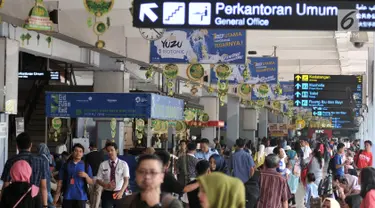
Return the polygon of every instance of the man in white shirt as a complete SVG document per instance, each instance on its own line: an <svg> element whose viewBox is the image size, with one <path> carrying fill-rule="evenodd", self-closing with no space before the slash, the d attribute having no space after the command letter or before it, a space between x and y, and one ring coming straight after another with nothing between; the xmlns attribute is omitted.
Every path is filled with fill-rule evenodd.
<svg viewBox="0 0 375 208"><path fill-rule="evenodd" d="M101 207L104 208L109 208L116 207L116 203L122 198L127 188L130 176L128 164L124 161L118 159L117 154L117 146L115 142L110 142L106 144L105 149L108 153L109 159L101 163L97 175L97 183L103 187L103 191L101 199L102 200Z"/></svg>
<svg viewBox="0 0 375 208"><path fill-rule="evenodd" d="M302 141L301 139L301 143L303 154L303 161L305 164L309 163L310 159L310 154L311 156L312 151L310 147L309 143L307 139L303 139Z"/></svg>

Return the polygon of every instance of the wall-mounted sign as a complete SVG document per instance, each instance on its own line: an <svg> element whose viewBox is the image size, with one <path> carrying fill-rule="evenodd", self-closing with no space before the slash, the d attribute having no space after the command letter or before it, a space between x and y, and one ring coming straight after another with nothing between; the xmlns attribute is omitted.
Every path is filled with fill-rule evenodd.
<svg viewBox="0 0 375 208"><path fill-rule="evenodd" d="M145 28L219 28L230 29L234 28L241 29L298 30L349 31L375 31L375 7L374 3L366 2L362 3L335 1L331 2L319 1L313 2L265 0L255 0L251 1L245 0L225 0L221 1L209 0L203 2L199 0L184 0L180 1L162 0L155 1L145 0L134 1L133 12L133 27Z"/></svg>
<svg viewBox="0 0 375 208"><path fill-rule="evenodd" d="M40 71L38 72L20 72L18 73L18 77L19 79L34 80L60 80L60 73L57 71L52 72L48 71Z"/></svg>

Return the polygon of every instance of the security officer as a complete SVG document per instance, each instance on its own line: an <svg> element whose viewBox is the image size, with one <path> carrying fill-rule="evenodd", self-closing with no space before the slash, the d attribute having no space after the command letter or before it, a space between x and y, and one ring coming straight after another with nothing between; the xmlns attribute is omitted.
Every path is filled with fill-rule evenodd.
<svg viewBox="0 0 375 208"><path fill-rule="evenodd" d="M208 161L211 156L211 155L215 154L219 154L216 149L212 148L209 148L209 140L205 138L200 141L200 150L195 153L195 157L199 160L203 160L203 159Z"/></svg>

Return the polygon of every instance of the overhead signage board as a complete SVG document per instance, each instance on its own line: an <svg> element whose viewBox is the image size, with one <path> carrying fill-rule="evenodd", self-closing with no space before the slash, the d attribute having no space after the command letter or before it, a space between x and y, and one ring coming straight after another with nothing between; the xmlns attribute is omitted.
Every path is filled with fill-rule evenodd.
<svg viewBox="0 0 375 208"><path fill-rule="evenodd" d="M297 30L348 31L375 31L375 3L367 2L317 1L313 2L268 0L256 0L252 1L244 0L225 0L221 1L211 0L204 1L196 0L184 0L180 1L162 0L155 1L145 0L136 0L133 6L133 26L140 28L213 28L230 29L235 28L240 29Z"/></svg>
<svg viewBox="0 0 375 208"><path fill-rule="evenodd" d="M359 112L357 111L353 112L353 111L347 108L335 108L317 107L313 107L312 110L312 114L313 116L324 117L341 117L352 118L355 116L359 115Z"/></svg>
<svg viewBox="0 0 375 208"><path fill-rule="evenodd" d="M352 120L348 120L338 117L335 117L331 118L331 124L333 128L354 128L355 126L353 121Z"/></svg>
<svg viewBox="0 0 375 208"><path fill-rule="evenodd" d="M19 79L30 80L60 80L60 73L57 71L52 72L48 71L41 71L37 72L18 72L18 77Z"/></svg>
<svg viewBox="0 0 375 208"><path fill-rule="evenodd" d="M350 107L350 101L352 97L356 102L357 108L360 108L362 104L362 76L342 75L322 75L300 74L294 74L294 105L298 107L323 107L346 108ZM340 90L339 87L343 87Z"/></svg>

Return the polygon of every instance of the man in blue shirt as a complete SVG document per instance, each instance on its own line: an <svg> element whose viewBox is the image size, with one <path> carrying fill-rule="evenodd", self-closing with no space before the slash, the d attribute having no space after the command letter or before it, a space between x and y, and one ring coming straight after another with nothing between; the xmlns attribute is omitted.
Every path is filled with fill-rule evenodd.
<svg viewBox="0 0 375 208"><path fill-rule="evenodd" d="M238 178L244 182L245 183L251 178L254 173L254 170L255 164L251 155L244 150L245 143L245 139L240 138L236 140L236 145L237 149L235 153L232 155L231 162L231 170L233 170L233 176Z"/></svg>
<svg viewBox="0 0 375 208"><path fill-rule="evenodd" d="M80 143L73 145L73 153L70 159L64 164L59 172L59 179L56 193L54 199L54 204L56 204L60 196L62 190L64 198L62 206L64 208L86 208L86 202L88 199L88 189L87 184L93 184L92 176L93 176L91 167L87 164L86 164L81 160L83 156L84 151L84 147Z"/></svg>
<svg viewBox="0 0 375 208"><path fill-rule="evenodd" d="M344 174L344 166L346 165L344 161L343 162L343 158L345 150L345 144L341 143L340 142L337 146L337 152L334 158L335 167L336 169L335 175L338 176L343 176Z"/></svg>
<svg viewBox="0 0 375 208"><path fill-rule="evenodd" d="M203 159L208 161L211 156L211 155L215 154L219 154L216 149L210 149L209 146L209 140L205 138L200 141L200 151L198 151L195 153L195 157L199 160L201 160Z"/></svg>

